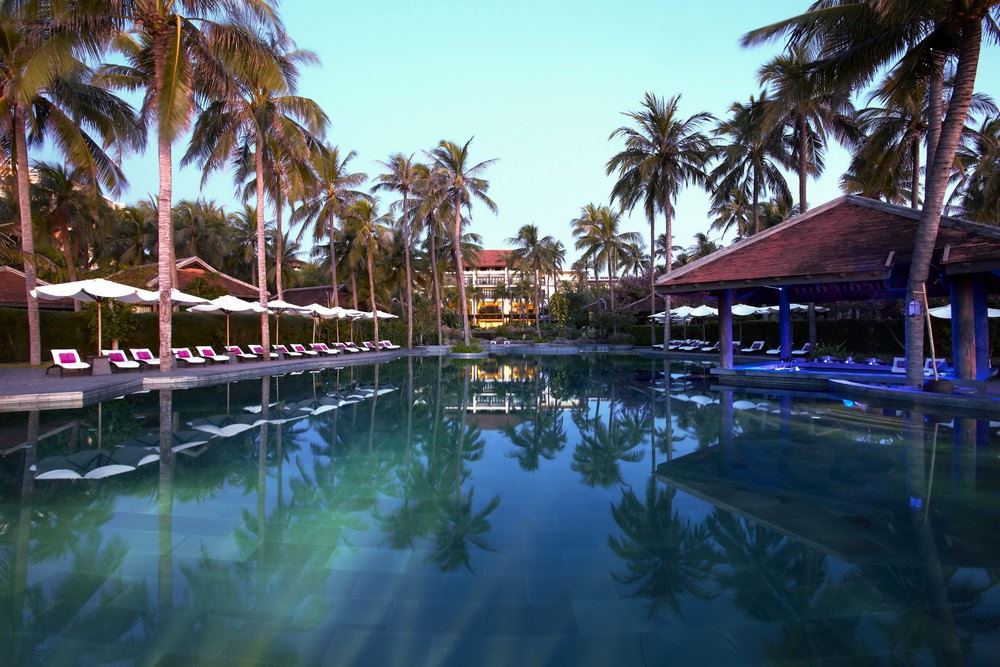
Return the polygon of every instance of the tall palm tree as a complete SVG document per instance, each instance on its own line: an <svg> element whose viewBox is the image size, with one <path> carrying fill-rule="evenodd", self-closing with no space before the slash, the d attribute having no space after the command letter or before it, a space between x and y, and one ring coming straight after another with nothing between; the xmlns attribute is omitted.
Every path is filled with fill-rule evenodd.
<svg viewBox="0 0 1000 667"><path fill-rule="evenodd" d="M541 297L540 285L542 274L560 269L565 258L565 251L561 243L550 235L541 236L537 226L533 224L526 224L519 229L516 236L507 239L508 244L514 246L511 255L514 260L532 273L534 286L534 301L536 332L541 337L540 321Z"/></svg>
<svg viewBox="0 0 1000 667"><path fill-rule="evenodd" d="M635 232L624 232L620 230L621 214L614 212L607 206L598 206L592 203L584 206L579 217L571 222L573 236L576 238L575 246L577 250L582 250L584 258L595 266L602 264L607 268L610 292L610 305L612 313L616 312L616 301L615 296L617 272L621 256L628 252L628 246L641 243L641 236Z"/></svg>
<svg viewBox="0 0 1000 667"><path fill-rule="evenodd" d="M410 198L418 184L421 173L413 159L413 155L407 156L401 153L395 153L389 157L388 161L379 164L388 171L378 176L372 192L387 190L399 193L402 199L399 203L401 230L403 240L405 271L405 296L407 327L407 348L412 350L413 338L413 284L411 260L413 237L410 222Z"/></svg>
<svg viewBox="0 0 1000 667"><path fill-rule="evenodd" d="M714 131L715 136L719 139L718 148L719 162L711 172L708 181L712 197L713 209L722 209L732 200L749 201L752 221L752 234L760 233L759 204L761 197L770 194L776 197L791 198L781 167L787 160L780 127L768 126L766 113L769 103L767 92L763 91L758 98L751 96L747 104L735 102L730 106L728 118L719 122Z"/></svg>
<svg viewBox="0 0 1000 667"><path fill-rule="evenodd" d="M433 170L422 163L415 166L416 178L416 186L414 192L415 202L411 209L409 227L412 235L417 236L422 229L427 231L425 241L430 266L432 297L434 305L438 346L442 345L443 340L442 319L441 279L439 271L438 252L440 246L439 239L443 234L446 222L450 217L447 205L452 201L448 198L444 177L441 172Z"/></svg>
<svg viewBox="0 0 1000 667"><path fill-rule="evenodd" d="M622 210L633 210L640 202L650 226L650 267L655 266L655 216L658 211L664 215L668 252L665 271L670 272L669 248L672 244L672 222L676 197L682 188L689 183L702 183L706 180L705 165L714 153L713 142L702 131L702 127L714 119L706 112L695 113L684 120L679 114L680 95L665 100L647 91L639 111L625 112L633 126L622 126L613 131L608 139L624 138L625 148L610 159L606 166L607 174L617 173L618 177L611 194L612 201L617 201ZM650 270L650 313L655 315L655 273ZM665 318L664 345L669 341L669 318ZM656 340L651 326L651 344Z"/></svg>
<svg viewBox="0 0 1000 667"><path fill-rule="evenodd" d="M73 54L76 47L96 54L101 48L100 37L82 29L72 12L51 3L9 3L0 5L0 113L3 117L3 142L13 174L20 228L21 254L25 276L30 364L40 364L40 332L37 300L30 295L36 284L36 262L30 202L28 142L35 144L49 138L71 164L87 173L94 193L102 186L116 193L125 185L124 175L106 150L112 147L122 150L139 149L145 142L145 133L131 106L94 82L92 70Z"/></svg>
<svg viewBox="0 0 1000 667"><path fill-rule="evenodd" d="M794 168L798 176L799 194L799 210L802 214L808 209L807 188L809 176L820 176L825 166L825 157L830 133L844 144L856 138L857 132L853 120L855 113L850 98L850 88L842 85L829 85L814 72L812 65L814 53L804 45L795 45L763 65L759 71L758 78L761 84L769 87L770 100L765 107L765 123L784 132L788 146L789 166Z"/></svg>
<svg viewBox="0 0 1000 667"><path fill-rule="evenodd" d="M427 156L432 160L434 169L439 171L443 176L448 197L452 201L454 219L451 231L457 281L459 302L459 310L463 325L465 345L472 344L462 256L462 210L464 206L471 214L472 200L479 200L492 212L497 212L497 205L488 196L489 182L481 176L496 160L486 160L473 165L469 157L471 139L461 146L451 141L443 140Z"/></svg>
<svg viewBox="0 0 1000 667"><path fill-rule="evenodd" d="M300 241L307 225L312 225L314 239L319 241L325 238L328 242L334 307L339 307L336 246L337 234L337 220L344 216L349 206L359 199L368 195L356 189L367 180L367 175L361 172L350 172L349 163L357 156L353 150L342 157L338 146L324 146L314 151L311 160L314 180L304 193L301 203L292 214L292 224L302 224L298 237Z"/></svg>
<svg viewBox="0 0 1000 667"><path fill-rule="evenodd" d="M175 251L181 251L182 256L199 256L213 266L221 266L224 258L228 253L226 233L227 216L222 207L213 201L200 198L196 200L182 200L173 208Z"/></svg>
<svg viewBox="0 0 1000 667"><path fill-rule="evenodd" d="M910 81L914 72L924 72L930 94L924 203L914 243L907 288L907 302L922 302L947 188L972 103L983 39L1000 37L1000 0L959 0L929 3L918 0L871 0L849 3L842 0L817 0L806 13L749 33L743 38L746 45L789 34L793 43L818 45L820 73L840 86L855 87L866 85L877 73L889 68L899 81ZM921 384L924 337L923 314L915 308L906 323L907 382L915 387ZM954 60L954 83L945 114L943 87L945 63Z"/></svg>
<svg viewBox="0 0 1000 667"><path fill-rule="evenodd" d="M385 245L388 238L390 218L386 215L380 215L377 208L377 201L373 198L363 198L355 202L348 212L347 217L356 233L356 238L359 247L363 247L366 262L369 287L369 304L372 317L374 341L379 341L379 322L375 286L375 257Z"/></svg>
<svg viewBox="0 0 1000 667"><path fill-rule="evenodd" d="M303 134L316 135L323 131L327 123L326 115L315 101L295 94L297 79L297 55L279 40L272 39L268 42L259 39L253 46L259 56L245 67L243 59L227 63L230 85L204 109L194 126L190 145L180 164L197 163L203 167L203 183L211 173L230 164L236 167L237 185L242 183L240 167L248 162L248 155L253 154L257 221L265 220L265 154L268 148L267 137L279 136L284 144L305 143ZM257 256L258 296L261 308L266 308L268 302L265 225L257 225ZM261 344L264 349L270 349L269 321L268 312L260 314ZM303 146L297 151L304 154L307 149Z"/></svg>
<svg viewBox="0 0 1000 667"><path fill-rule="evenodd" d="M159 175L158 210L158 234L159 340L161 370L168 371L174 366L171 350L172 329L170 296L175 268L173 248L172 194L173 142L188 130L196 109L196 98L204 96L210 99L230 89L232 73L227 65L237 63L245 72L256 72L261 78L281 78L281 73L276 64L260 47L253 33L257 28L282 33L282 25L271 0L183 0L172 2L153 0L107 0L100 4L100 13L119 33L113 42L124 58L124 64L103 67L103 75L110 84L144 92L142 114L156 133Z"/></svg>

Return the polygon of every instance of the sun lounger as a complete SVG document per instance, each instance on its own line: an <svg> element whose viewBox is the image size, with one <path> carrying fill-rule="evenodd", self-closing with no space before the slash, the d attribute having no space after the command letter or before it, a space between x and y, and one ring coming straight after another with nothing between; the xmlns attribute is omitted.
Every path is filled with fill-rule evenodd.
<svg viewBox="0 0 1000 667"><path fill-rule="evenodd" d="M379 347L375 343L371 341L363 341L363 349L366 351L375 351L375 352L379 351Z"/></svg>
<svg viewBox="0 0 1000 667"><path fill-rule="evenodd" d="M155 357L148 348L134 348L129 350L133 358L137 361L147 366L156 367L160 367L160 362L159 358Z"/></svg>
<svg viewBox="0 0 1000 667"><path fill-rule="evenodd" d="M188 348L172 348L172 352L177 360L182 361L190 365L207 363L205 358L193 356Z"/></svg>
<svg viewBox="0 0 1000 667"><path fill-rule="evenodd" d="M774 348L766 350L766 354L769 355L775 356L779 355L781 352L781 350L779 346L778 348Z"/></svg>
<svg viewBox="0 0 1000 667"><path fill-rule="evenodd" d="M263 360L265 353L262 346L257 344L251 344L248 347L253 355ZM270 354L270 358L274 359L278 357L278 353L272 352L268 354Z"/></svg>
<svg viewBox="0 0 1000 667"><path fill-rule="evenodd" d="M52 349L51 352L53 360L53 364L46 369L46 374L53 369L58 369L61 377L66 371L88 371L91 367L89 363L83 362L78 353L75 349Z"/></svg>
<svg viewBox="0 0 1000 667"><path fill-rule="evenodd" d="M944 374L947 368L947 362L943 359L932 360L931 358L926 358L923 370L924 375L928 377L934 375L934 369L936 365L938 375Z"/></svg>
<svg viewBox="0 0 1000 667"><path fill-rule="evenodd" d="M684 351L686 352L699 350L706 343L699 340L691 340L677 349L680 351Z"/></svg>
<svg viewBox="0 0 1000 667"><path fill-rule="evenodd" d="M891 369L890 369L892 373L902 374L906 374L906 361L905 357L894 357L892 362Z"/></svg>
<svg viewBox="0 0 1000 667"><path fill-rule="evenodd" d="M339 342L334 344L337 349L344 353L356 353L361 351L356 348L357 347L353 347L353 342L351 346L349 346L345 343Z"/></svg>
<svg viewBox="0 0 1000 667"><path fill-rule="evenodd" d="M701 352L709 353L719 351L721 347L720 341L713 344L713 345L701 348Z"/></svg>
<svg viewBox="0 0 1000 667"><path fill-rule="evenodd" d="M225 348L229 355L239 360L248 361L254 361L258 359L257 355L244 352L240 346L228 346Z"/></svg>
<svg viewBox="0 0 1000 667"><path fill-rule="evenodd" d="M122 370L137 369L141 368L140 363L132 360L129 360L123 350L102 350L102 355L108 359L110 364L114 367Z"/></svg>
<svg viewBox="0 0 1000 667"><path fill-rule="evenodd" d="M196 351L202 358L215 363L227 363L230 359L230 357L226 355L217 355L212 346L196 346Z"/></svg>
<svg viewBox="0 0 1000 667"><path fill-rule="evenodd" d="M330 356L338 355L341 351L335 348L332 349L324 343L312 343L311 346L313 350L319 353L324 354Z"/></svg>
<svg viewBox="0 0 1000 667"><path fill-rule="evenodd" d="M811 342L807 342L800 349L791 351L793 356L808 356L812 352L813 346Z"/></svg>
<svg viewBox="0 0 1000 667"><path fill-rule="evenodd" d="M292 344L291 347L294 352L301 355L312 356L318 356L319 352L315 350L311 350L306 348L301 344Z"/></svg>
<svg viewBox="0 0 1000 667"><path fill-rule="evenodd" d="M401 349L401 346L393 344L391 341L386 339L386 340L379 341L379 346L387 350L394 350Z"/></svg>
<svg viewBox="0 0 1000 667"><path fill-rule="evenodd" d="M274 351L288 357L301 357L303 356L300 352L291 351L283 344L272 345Z"/></svg>
<svg viewBox="0 0 1000 667"><path fill-rule="evenodd" d="M741 349L740 352L742 353L749 354L761 352L764 348L767 341L759 340L753 342L750 347Z"/></svg>

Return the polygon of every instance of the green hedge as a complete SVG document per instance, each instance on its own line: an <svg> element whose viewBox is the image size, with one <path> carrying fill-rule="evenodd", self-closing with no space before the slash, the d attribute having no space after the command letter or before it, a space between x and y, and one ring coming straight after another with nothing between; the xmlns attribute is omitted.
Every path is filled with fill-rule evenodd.
<svg viewBox="0 0 1000 667"><path fill-rule="evenodd" d="M96 352L96 339L89 324L90 315L86 312L56 311L41 310L40 315L42 354L43 362L50 357L50 348L76 348L84 357ZM225 343L225 317L221 315L184 312L173 313L173 344L178 347L206 344L216 346L217 350ZM28 343L26 310L0 308L0 363L24 363L28 361ZM120 347L147 347L155 351L158 347L158 317L156 313L140 313L135 315L137 326L135 332L126 339L118 342ZM243 345L260 342L259 315L233 315L230 319L230 337L233 344ZM286 342L310 342L312 338L313 319L286 315L281 318L280 340ZM379 322L379 338L392 340L398 344L405 344L406 332L405 320L399 319ZM354 338L358 341L371 339L373 326L370 322L362 321L354 324ZM317 336L323 340L336 340L336 321L322 321ZM342 321L339 326L342 340L346 340L350 334L350 322ZM275 318L270 316L272 341L275 333ZM110 348L111 340L104 340L104 345Z"/></svg>

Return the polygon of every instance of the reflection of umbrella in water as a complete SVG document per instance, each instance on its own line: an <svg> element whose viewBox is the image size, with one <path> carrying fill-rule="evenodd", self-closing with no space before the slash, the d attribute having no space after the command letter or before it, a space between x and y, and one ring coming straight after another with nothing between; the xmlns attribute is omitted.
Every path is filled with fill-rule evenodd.
<svg viewBox="0 0 1000 667"><path fill-rule="evenodd" d="M305 412L309 415L320 415L338 408L345 404L343 400L336 396L326 396L318 399L303 401L297 404L297 408L301 411Z"/></svg>
<svg viewBox="0 0 1000 667"><path fill-rule="evenodd" d="M203 431L193 430L184 430L171 433L171 449L175 453L194 448L205 444L214 436ZM160 446L160 433L150 433L130 440L128 444L133 444L151 450L158 450Z"/></svg>
<svg viewBox="0 0 1000 667"><path fill-rule="evenodd" d="M706 395L695 395L690 397L690 401L700 406L711 405L709 404L717 403L717 401Z"/></svg>
<svg viewBox="0 0 1000 667"><path fill-rule="evenodd" d="M123 446L109 451L99 450L85 450L66 456L47 457L29 468L38 480L53 479L99 479L132 471L138 467L159 460L159 456L141 447L133 446Z"/></svg>
<svg viewBox="0 0 1000 667"><path fill-rule="evenodd" d="M226 415L220 415L196 420L189 423L192 429L223 438L231 437L252 429L264 422L260 419L252 415L240 415L236 416Z"/></svg>
<svg viewBox="0 0 1000 667"><path fill-rule="evenodd" d="M737 410L749 410L754 409L758 406L755 402L747 400L738 400L733 402L733 408Z"/></svg>

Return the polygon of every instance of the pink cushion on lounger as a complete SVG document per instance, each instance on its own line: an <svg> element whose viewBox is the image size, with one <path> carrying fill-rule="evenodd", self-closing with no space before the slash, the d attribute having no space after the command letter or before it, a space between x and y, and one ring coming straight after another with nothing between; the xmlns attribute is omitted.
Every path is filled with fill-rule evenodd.
<svg viewBox="0 0 1000 667"><path fill-rule="evenodd" d="M136 353L136 357L141 360L149 360L152 358L150 353L145 351L140 351Z"/></svg>
<svg viewBox="0 0 1000 667"><path fill-rule="evenodd" d="M127 360L124 353L120 352L112 351L109 356L109 359L114 362L124 362Z"/></svg>
<svg viewBox="0 0 1000 667"><path fill-rule="evenodd" d="M59 353L59 359L60 363L65 364L71 364L77 362L77 356L73 353Z"/></svg>
<svg viewBox="0 0 1000 667"><path fill-rule="evenodd" d="M180 358L187 358L191 355L190 354L188 350L185 349L183 350L178 351L177 356Z"/></svg>

